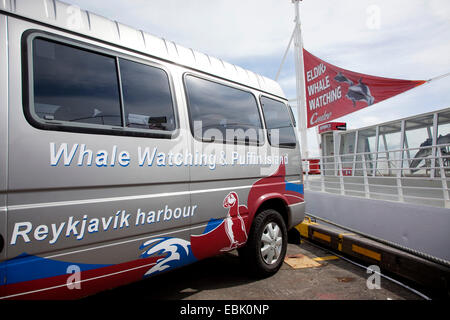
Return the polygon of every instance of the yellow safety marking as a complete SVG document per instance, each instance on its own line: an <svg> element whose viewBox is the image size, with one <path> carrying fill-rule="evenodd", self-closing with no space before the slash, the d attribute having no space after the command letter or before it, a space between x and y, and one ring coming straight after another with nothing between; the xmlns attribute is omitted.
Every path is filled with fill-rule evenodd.
<svg viewBox="0 0 450 320"><path fill-rule="evenodd" d="M317 223L313 223L310 217L304 217L304 221L302 223L312 224L316 224Z"/></svg>
<svg viewBox="0 0 450 320"><path fill-rule="evenodd" d="M326 235L322 233L320 233L316 231L314 231L313 234L313 238L318 238L327 242L331 242L331 237L328 235Z"/></svg>
<svg viewBox="0 0 450 320"><path fill-rule="evenodd" d="M371 250L357 246L357 245L352 244L352 251L356 252L376 260L379 261L381 261L381 254Z"/></svg>
<svg viewBox="0 0 450 320"><path fill-rule="evenodd" d="M356 234L353 233L341 233L340 235L339 233L339 238L342 238L343 236L354 235Z"/></svg>
<svg viewBox="0 0 450 320"><path fill-rule="evenodd" d="M313 225L317 225L317 223L312 222L311 218L307 217L305 217L303 222L299 224L296 226L295 227L300 233L301 237L308 238L309 238L309 226Z"/></svg>
<svg viewBox="0 0 450 320"><path fill-rule="evenodd" d="M320 261L335 260L340 258L336 256L331 255L333 256L331 256L319 257L312 259L316 261Z"/></svg>
<svg viewBox="0 0 450 320"><path fill-rule="evenodd" d="M309 226L306 224L304 223L302 223L298 225L297 224L296 228L300 233L301 237L308 238L308 230Z"/></svg>
<svg viewBox="0 0 450 320"><path fill-rule="evenodd" d="M338 235L340 236L339 237L338 250L341 251L342 251L342 247L343 237L345 236L352 235L356 235L353 233L342 233Z"/></svg>

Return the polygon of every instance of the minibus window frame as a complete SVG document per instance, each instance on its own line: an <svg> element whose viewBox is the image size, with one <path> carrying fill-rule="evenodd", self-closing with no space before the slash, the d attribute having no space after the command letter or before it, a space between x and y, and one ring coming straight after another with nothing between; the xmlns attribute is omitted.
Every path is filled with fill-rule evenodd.
<svg viewBox="0 0 450 320"><path fill-rule="evenodd" d="M111 49L88 43L78 40L40 30L33 29L25 31L22 36L22 78L23 110L27 121L35 128L46 130L78 133L95 134L128 136L153 138L162 139L174 139L179 136L180 132L179 110L175 94L174 83L173 78L168 68L162 64L155 61L151 61L137 57L124 53L120 53ZM33 41L38 38L81 50L109 57L115 60L115 70L117 78L119 90L120 108L122 126L113 126L71 122L58 120L48 120L38 117L35 111L34 100L33 55ZM123 95L122 80L120 76L120 66L118 62L121 59L127 60L160 69L166 74L169 87L173 115L175 123L175 130L169 131L152 129L132 128L126 127L123 99Z"/></svg>

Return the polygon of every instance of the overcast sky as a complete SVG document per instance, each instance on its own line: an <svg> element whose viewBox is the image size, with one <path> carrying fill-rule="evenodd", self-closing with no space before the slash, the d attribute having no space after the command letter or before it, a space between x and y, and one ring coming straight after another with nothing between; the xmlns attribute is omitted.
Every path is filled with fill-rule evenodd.
<svg viewBox="0 0 450 320"><path fill-rule="evenodd" d="M345 69L377 76L415 80L425 80L450 72L450 0L303 0L300 5L304 47L319 58ZM166 39L222 59L274 79L294 28L294 5L289 0L96 0L64 0L69 3ZM339 119L346 122L349 128L356 128L444 108L450 107L450 76L424 85L393 98ZM288 98L295 98L295 73L293 51L291 50L280 75L279 81ZM310 154L319 155L315 136L315 129L310 129L308 136Z"/></svg>

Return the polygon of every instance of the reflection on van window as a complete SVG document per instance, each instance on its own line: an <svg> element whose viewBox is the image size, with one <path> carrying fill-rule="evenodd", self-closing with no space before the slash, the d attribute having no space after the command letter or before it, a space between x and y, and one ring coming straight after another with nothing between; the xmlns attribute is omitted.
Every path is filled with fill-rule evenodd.
<svg viewBox="0 0 450 320"><path fill-rule="evenodd" d="M285 147L295 147L296 143L295 133L292 125L290 113L285 104L281 102L265 97L261 97L261 102L263 110L265 120L269 136L269 141L272 146Z"/></svg>
<svg viewBox="0 0 450 320"><path fill-rule="evenodd" d="M126 126L128 127L171 131L175 129L175 121L169 82L167 74L161 69L138 63L122 59L120 59L120 69L122 84L125 114L126 114Z"/></svg>
<svg viewBox="0 0 450 320"><path fill-rule="evenodd" d="M115 59L113 58L38 38L33 41L34 111L38 117L47 120L58 120L71 122L118 126L122 125L121 118L119 88Z"/></svg>
<svg viewBox="0 0 450 320"><path fill-rule="evenodd" d="M187 92L191 124L194 136L205 141L244 141L262 143L262 126L255 97L251 93L238 89L192 76L187 76L185 81Z"/></svg>

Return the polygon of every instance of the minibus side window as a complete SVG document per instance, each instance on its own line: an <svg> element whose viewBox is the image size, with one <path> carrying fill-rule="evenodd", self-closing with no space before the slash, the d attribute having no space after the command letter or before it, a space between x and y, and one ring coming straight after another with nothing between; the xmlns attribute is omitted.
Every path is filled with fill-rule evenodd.
<svg viewBox="0 0 450 320"><path fill-rule="evenodd" d="M268 134L269 141L272 146L280 147L295 148L296 144L296 139L295 134L291 120L291 116L285 103L262 96L260 100L262 107Z"/></svg>
<svg viewBox="0 0 450 320"><path fill-rule="evenodd" d="M263 142L262 125L256 100L252 93L232 87L189 75L185 77L185 87L186 87L192 132L195 138L205 141L230 142L246 142L259 144Z"/></svg>
<svg viewBox="0 0 450 320"><path fill-rule="evenodd" d="M167 74L162 69L123 59L119 59L121 80L122 80L122 85L126 127L136 128L171 131L175 129L175 120L171 93Z"/></svg>
<svg viewBox="0 0 450 320"><path fill-rule="evenodd" d="M113 126L122 126L119 86L116 68L116 60L112 57L76 48L36 37L33 42L33 69L34 113L40 118L46 120L56 120L77 123L83 123Z"/></svg>

